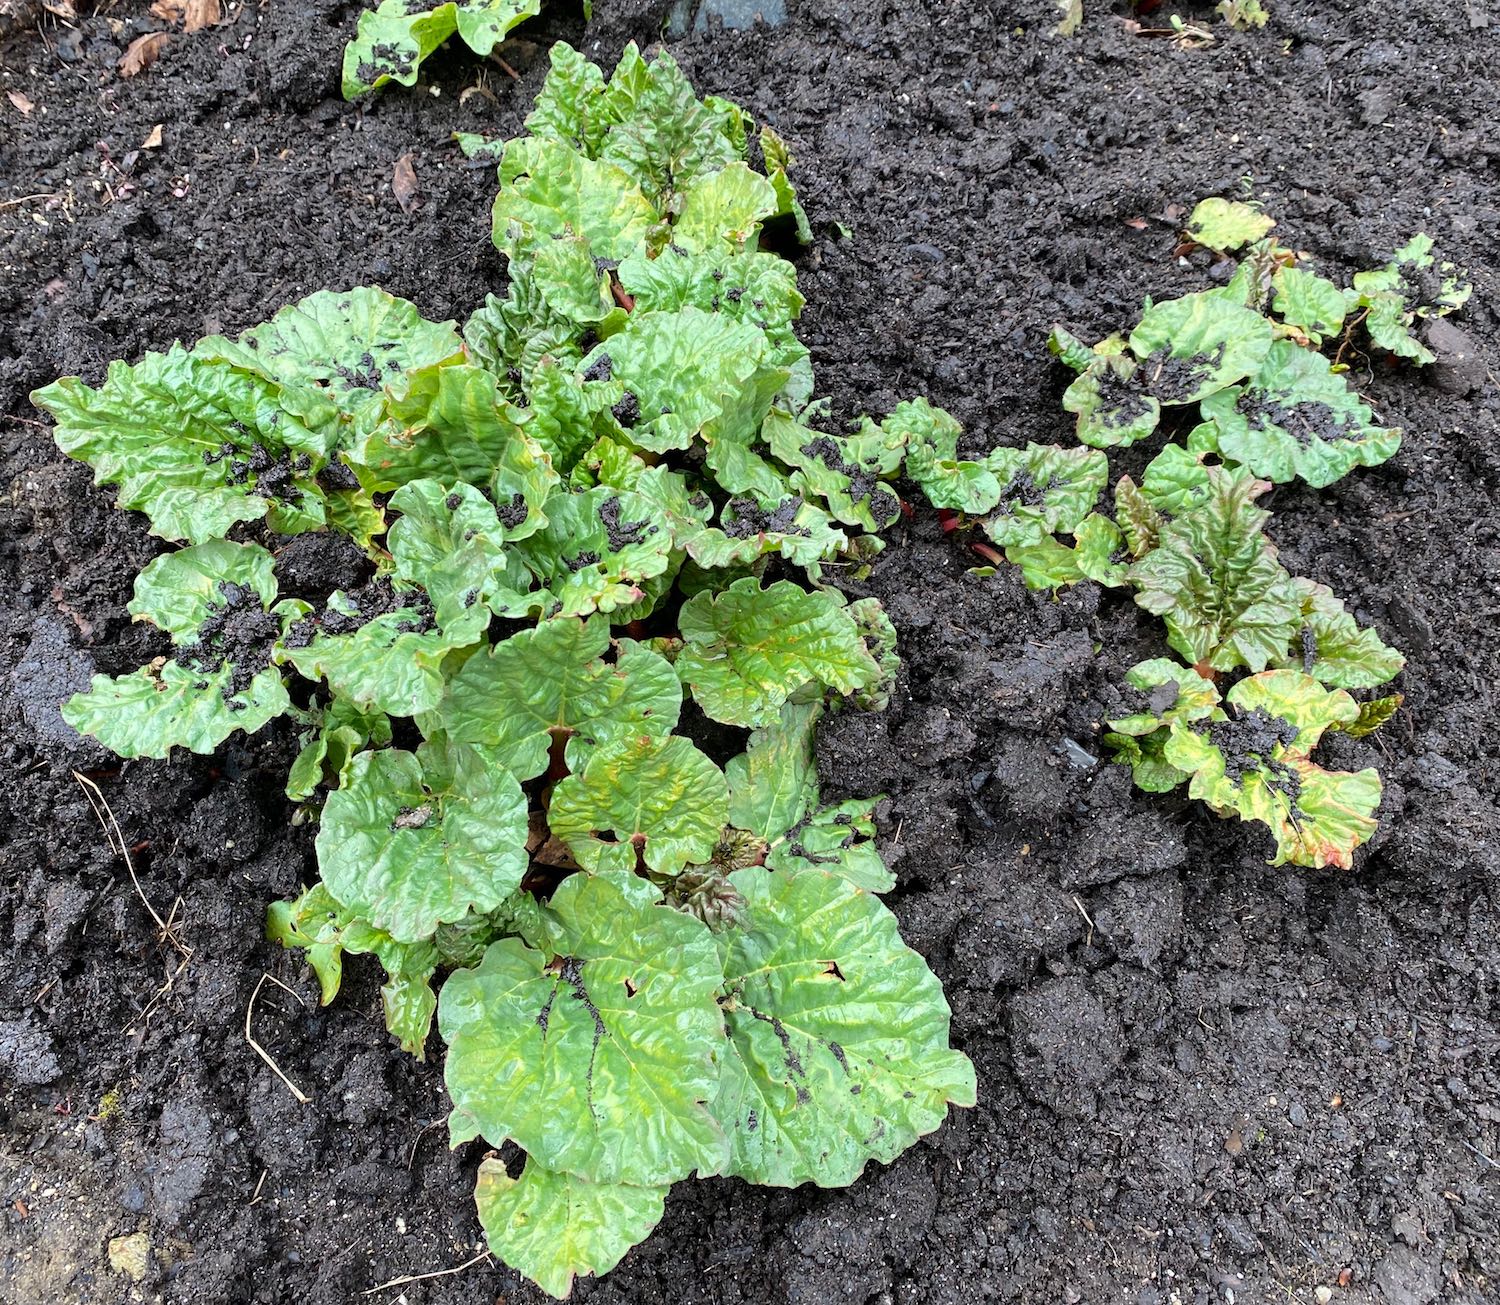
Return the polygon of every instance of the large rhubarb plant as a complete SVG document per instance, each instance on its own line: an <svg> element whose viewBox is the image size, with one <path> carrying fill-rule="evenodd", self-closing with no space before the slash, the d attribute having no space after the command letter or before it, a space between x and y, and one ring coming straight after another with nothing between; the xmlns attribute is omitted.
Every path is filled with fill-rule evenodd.
<svg viewBox="0 0 1500 1305"><path fill-rule="evenodd" d="M1422 319L1451 312L1465 303L1469 286L1453 265L1436 261L1429 237L1419 235L1378 270L1357 274L1347 290L1311 270L1268 235L1275 221L1244 203L1213 198L1193 210L1184 239L1221 255L1242 250L1236 272L1223 287L1147 305L1134 328L1089 345L1059 327L1052 332L1050 350L1075 374L1063 397L1081 446L997 450L976 462L908 459L909 471L947 512L949 528L977 525L1036 589L1054 589L1085 580L1132 591L1137 605L1162 619L1173 658L1152 658L1131 669L1122 692L1128 712L1108 721L1104 741L1148 792L1182 787L1217 813L1265 825L1273 836L1273 863L1346 867L1375 830L1382 788L1375 769L1346 773L1321 769L1310 754L1328 730L1365 735L1391 717L1401 701L1399 693L1357 702L1350 692L1375 691L1402 672L1404 658L1356 620L1325 584L1287 572L1265 530L1271 514L1258 503L1274 485L1295 481L1322 489L1355 469L1384 463L1400 449L1401 431L1383 426L1352 385L1341 359L1362 324L1375 350L1424 363L1432 358L1414 331ZM1137 479L1123 474L1114 484L1112 511L1099 505L1109 479L1105 451L1150 441L1154 452ZM976 549L998 564L1001 554L983 543Z"/></svg>
<svg viewBox="0 0 1500 1305"><path fill-rule="evenodd" d="M578 1274L604 1273L653 1228L677 1179L726 1174L765 1184L849 1184L870 1160L889 1161L976 1094L972 1066L949 1042L949 1011L938 983L875 894L894 885L875 845L874 801L825 801L813 759L820 715L882 707L895 674L894 630L874 599L848 600L836 581L865 567L901 507L894 481L906 465L940 502L967 507L1004 485L1007 530L1025 546L1070 523L1103 474L1099 456L1004 456L981 474L956 458L953 421L919 399L849 431L819 429L794 267L759 246L767 222L806 235L784 145L767 128L752 168L746 113L696 96L671 58L627 51L613 77L559 45L526 136L489 148L501 161L494 230L510 279L459 331L376 289L316 293L245 333L114 365L100 387L65 378L33 396L57 421L56 439L174 546L141 572L130 611L168 636L171 650L134 674L96 680L64 706L65 719L128 758L204 751L284 717L301 738L286 790L317 823L318 884L270 911L269 936L304 951L330 1001L351 953L380 959L388 1027L418 1057L441 1034L454 1144L479 1138L499 1153L479 1167L478 1210L495 1254L560 1296ZM276 571L290 535L342 534L368 559L363 578L331 592L282 595Z"/></svg>

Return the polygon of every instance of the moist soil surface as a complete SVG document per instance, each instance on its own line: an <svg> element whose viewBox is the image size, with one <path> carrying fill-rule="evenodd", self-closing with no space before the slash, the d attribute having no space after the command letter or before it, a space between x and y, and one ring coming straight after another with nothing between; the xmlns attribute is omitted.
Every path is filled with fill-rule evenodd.
<svg viewBox="0 0 1500 1305"><path fill-rule="evenodd" d="M954 1040L977 1064L981 1103L847 1191L765 1191L727 1180L679 1184L658 1233L577 1298L597 1302L1315 1302L1500 1300L1500 1081L1495 618L1500 615L1496 355L1500 15L1491 0L1272 0L1265 30L1237 33L1202 4L1181 11L1217 38L1198 50L1132 31L1107 4L1089 2L1079 35L1057 38L1051 2L790 3L785 26L728 31L715 21L673 48L700 90L736 98L787 137L818 239L801 258L805 337L838 420L922 393L958 416L975 445L1070 441L1045 332L1056 321L1091 339L1131 324L1141 302L1210 285L1208 259L1173 255L1182 213L1200 197L1251 190L1280 221L1281 238L1342 278L1426 230L1477 282L1440 366L1422 371L1346 354L1384 421L1407 430L1397 458L1321 491L1277 488L1271 531L1290 570L1326 582L1407 656L1404 710L1376 737L1325 745L1332 765L1378 764L1387 782L1380 835L1348 874L1268 867L1266 837L1176 799L1133 792L1126 770L1094 761L1126 667L1164 650L1159 627L1126 598L1085 583L1057 598L1025 592L1011 567L986 580L925 509L898 527L868 582L899 626L905 671L887 714L838 717L819 744L826 787L835 794L886 791L882 842L901 882L889 900L950 994ZM301 959L261 940L265 905L313 877L313 835L280 794L295 739L275 726L207 757L121 765L62 725L56 705L94 672L122 673L164 651L125 611L134 574L162 545L54 449L26 394L62 373L100 380L107 360L250 325L312 289L375 282L416 301L429 318L465 317L505 275L487 236L493 171L465 164L451 131L517 132L557 35L610 64L625 42L659 36L664 2L596 0L593 24L561 4L503 51L519 80L458 50L431 59L421 86L350 106L338 97L339 56L359 6L280 0L227 6L221 26L168 38L155 64L126 80L116 66L135 36L170 26L129 0L66 20L45 12L0 52L0 512L0 744L9 795L0 831L0 1300L22 1303L146 1301L347 1305L386 1280L463 1265L481 1236L469 1197L481 1148L446 1149L440 1065L406 1057L383 1032L375 963L351 961L343 995L323 1010ZM540 1299L509 1270L483 1263L368 1298L473 1305ZM364 577L302 542L282 568L313 595ZM137 893L72 770L93 776L133 851ZM108 1262L110 1240L142 1232L150 1247L140 1283ZM246 1042L246 1010L256 992L253 1035L311 1101L301 1104ZM405 157L420 198L391 188Z"/></svg>

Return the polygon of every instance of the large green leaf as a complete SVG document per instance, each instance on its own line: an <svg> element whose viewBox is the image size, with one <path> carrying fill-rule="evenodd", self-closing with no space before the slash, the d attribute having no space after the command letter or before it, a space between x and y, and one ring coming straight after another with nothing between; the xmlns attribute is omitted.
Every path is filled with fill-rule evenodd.
<svg viewBox="0 0 1500 1305"><path fill-rule="evenodd" d="M1226 672L1242 665L1256 672L1284 656L1302 621L1299 597L1262 528L1269 514L1253 505L1259 484L1245 475L1209 467L1209 495L1199 507L1161 528L1157 547L1131 566L1130 580L1138 589L1136 602L1167 621L1170 645L1192 664Z"/></svg>
<svg viewBox="0 0 1500 1305"><path fill-rule="evenodd" d="M271 668L260 671L241 687L235 688L235 667L225 664L218 671L205 672L171 661L116 678L94 675L89 691L72 696L60 709L64 720L74 729L94 737L119 756L166 758L174 745L199 753L212 753L234 730L253 732L291 706L279 672Z"/></svg>
<svg viewBox="0 0 1500 1305"><path fill-rule="evenodd" d="M857 1178L870 1158L886 1163L943 1122L949 1104L973 1105L976 1087L972 1065L948 1044L949 1010L940 985L919 956L902 943L895 918L876 898L835 875L811 869L789 875L750 867L730 877L746 903L746 926L720 934L725 978L722 1006L730 1039L714 1109L731 1140L729 1172L759 1184L843 1186Z"/></svg>
<svg viewBox="0 0 1500 1305"><path fill-rule="evenodd" d="M1373 768L1356 773L1325 771L1308 759L1325 730L1356 723L1360 708L1343 690L1328 690L1311 677L1292 670L1271 670L1239 681L1226 695L1227 712L1216 712L1209 722L1175 721L1165 747L1166 761L1192 776L1189 793L1218 810L1267 825L1277 842L1272 864L1290 863L1317 868L1329 865L1348 868L1355 848L1368 840L1377 826L1372 814L1380 802L1381 782Z"/></svg>
<svg viewBox="0 0 1500 1305"><path fill-rule="evenodd" d="M1205 398L1201 411L1217 427L1217 443L1223 459L1240 464L1256 475L1280 484L1298 477L1317 489L1335 482L1357 466L1373 466L1388 460L1400 448L1401 430L1377 426L1373 414L1322 354L1286 339L1275 343L1260 370L1243 385L1229 387Z"/></svg>
<svg viewBox="0 0 1500 1305"><path fill-rule="evenodd" d="M317 842L320 869L325 883L338 901L402 943L430 938L440 923L462 919L467 912L494 910L520 882L526 868L527 803L516 780L483 748L428 743L416 754L395 750L362 753L353 760L342 786L330 794L323 811Z"/></svg>
<svg viewBox="0 0 1500 1305"><path fill-rule="evenodd" d="M1264 316L1211 290L1156 304L1147 310L1129 338L1131 350L1141 362L1136 380L1164 406L1195 403L1217 390L1255 373L1265 360L1272 343L1272 328Z"/></svg>
<svg viewBox="0 0 1500 1305"><path fill-rule="evenodd" d="M578 236L586 241L594 257L623 260L647 241L659 219L651 204L627 172L609 161L588 159L560 142L535 137L514 139L507 144L500 171L501 187L494 204L493 231L495 245L510 255L538 241L559 236Z"/></svg>
<svg viewBox="0 0 1500 1305"><path fill-rule="evenodd" d="M753 171L744 162L735 162L698 180L688 188L672 232L673 243L689 251L705 251L726 248L734 252L742 250L758 235L761 222L776 212L778 204L775 188L767 178Z"/></svg>
<svg viewBox="0 0 1500 1305"><path fill-rule="evenodd" d="M166 354L149 353L137 364L111 363L105 383L97 390L70 376L33 393L33 401L56 417L55 440L63 452L93 466L96 483L119 486L118 506L143 511L150 519L152 533L167 539L200 543L226 534L239 521L257 520L277 506L299 513L297 529L321 525L321 494L312 478L312 458L325 443L281 406L279 385L174 345Z"/></svg>
<svg viewBox="0 0 1500 1305"><path fill-rule="evenodd" d="M661 874L675 874L688 864L709 861L728 817L728 787L723 772L686 738L647 735L610 741L591 752L580 771L564 779L553 789L548 824L587 871L634 871L639 860Z"/></svg>
<svg viewBox="0 0 1500 1305"><path fill-rule="evenodd" d="M677 723L681 702L681 685L672 666L655 652L626 640L613 664L602 659L610 646L609 622L599 616L588 620L557 618L519 632L469 659L454 677L437 712L423 727L440 729L456 741L485 745L520 779L529 780L545 772L553 736L567 737L569 761L580 765L588 749L626 736L667 736Z"/></svg>
<svg viewBox="0 0 1500 1305"><path fill-rule="evenodd" d="M769 841L779 838L802 821L819 794L814 763L814 732L823 708L821 703L786 703L772 722L751 734L744 753L730 760L725 769L730 788L728 819L731 824Z"/></svg>
<svg viewBox="0 0 1500 1305"><path fill-rule="evenodd" d="M995 511L981 523L987 535L1000 545L1025 545L1037 543L1053 532L1073 533L1093 509L1108 480L1107 456L1097 450L1028 444L1025 449L999 448L990 453L983 463L993 474L1001 490Z"/></svg>
<svg viewBox="0 0 1500 1305"><path fill-rule="evenodd" d="M693 1171L717 1172L725 1161L726 1141L708 1106L716 1090L723 1023L714 997L724 979L713 936L701 922L655 902L655 889L629 875L574 875L563 882L549 903L555 935L546 951L533 950L515 938L492 943L479 967L454 972L441 993L438 1023L449 1048L444 1077L456 1111L493 1146L512 1139L545 1168L602 1183L667 1184Z"/></svg>
<svg viewBox="0 0 1500 1305"><path fill-rule="evenodd" d="M214 612L247 605L265 612L276 600L277 588L272 555L260 545L216 540L159 556L146 565L134 581L134 595L126 607L135 620L147 620L169 633L178 646L197 642L202 628Z"/></svg>
<svg viewBox="0 0 1500 1305"><path fill-rule="evenodd" d="M1276 663L1282 667L1300 669L1326 685L1346 689L1375 688L1394 678L1405 666L1404 656L1384 644L1375 631L1360 626L1329 587L1298 576L1291 581L1301 603L1301 640L1294 640L1289 657Z"/></svg>
<svg viewBox="0 0 1500 1305"><path fill-rule="evenodd" d="M481 1161L475 1195L479 1216L491 1251L508 1265L526 1275L556 1299L569 1296L576 1276L605 1275L615 1266L629 1249L643 1241L661 1220L668 1187L591 1182L573 1175L556 1173L529 1159L519 1178L511 1179L502 1160L492 1157Z"/></svg>
<svg viewBox="0 0 1500 1305"><path fill-rule="evenodd" d="M407 87L416 84L419 64L456 31L475 53L485 57L520 21L539 13L541 0L471 0L424 7L421 0L382 0L378 8L361 13L355 39L346 46L343 62L342 91L346 99L353 99L391 81Z"/></svg>
<svg viewBox="0 0 1500 1305"><path fill-rule="evenodd" d="M388 392L398 397L405 392L409 374L462 359L462 342L451 321L436 323L425 321L415 305L374 287L357 287L347 291L320 291L278 311L269 321L244 332L236 341L209 338L194 351L220 357L284 387L283 403L307 406L309 421L319 402L336 404L337 420L325 425L330 451L336 443L348 444L374 427L382 416Z"/></svg>
<svg viewBox="0 0 1500 1305"><path fill-rule="evenodd" d="M791 581L779 581L763 589L758 579L747 576L720 593L701 592L682 606L678 624L685 643L677 661L677 671L707 715L724 723L754 727L771 724L790 695L804 685L820 684L845 694L878 682L882 671L863 643L857 623L830 593L805 591Z"/></svg>

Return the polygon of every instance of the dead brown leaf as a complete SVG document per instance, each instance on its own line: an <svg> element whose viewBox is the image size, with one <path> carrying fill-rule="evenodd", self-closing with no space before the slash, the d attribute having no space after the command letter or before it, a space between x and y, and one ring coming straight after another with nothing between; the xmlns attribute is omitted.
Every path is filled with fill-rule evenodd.
<svg viewBox="0 0 1500 1305"><path fill-rule="evenodd" d="M159 148L163 140L163 124L156 124L142 144L140 148L146 150Z"/></svg>
<svg viewBox="0 0 1500 1305"><path fill-rule="evenodd" d="M167 22L178 23L182 21L185 15L187 6L187 0L155 0L150 9L151 14Z"/></svg>
<svg viewBox="0 0 1500 1305"><path fill-rule="evenodd" d="M1147 229L1148 223L1144 217L1134 217L1125 220L1124 225L1136 231L1143 231Z"/></svg>
<svg viewBox="0 0 1500 1305"><path fill-rule="evenodd" d="M47 12L69 21L76 19L77 15L75 7L70 0L43 0L42 8Z"/></svg>
<svg viewBox="0 0 1500 1305"><path fill-rule="evenodd" d="M166 32L151 32L138 37L130 43L121 58L118 65L122 77L133 77L146 70L157 60L168 37Z"/></svg>
<svg viewBox="0 0 1500 1305"><path fill-rule="evenodd" d="M403 213L411 213L420 203L421 197L412 159L413 155L409 152L399 157L394 166L392 181L392 192Z"/></svg>
<svg viewBox="0 0 1500 1305"><path fill-rule="evenodd" d="M187 0L184 31L190 34L218 24L222 19L222 10L220 0Z"/></svg>
<svg viewBox="0 0 1500 1305"><path fill-rule="evenodd" d="M24 92L17 90L11 90L7 92L7 97L11 104L23 115L29 115L35 107L33 102Z"/></svg>

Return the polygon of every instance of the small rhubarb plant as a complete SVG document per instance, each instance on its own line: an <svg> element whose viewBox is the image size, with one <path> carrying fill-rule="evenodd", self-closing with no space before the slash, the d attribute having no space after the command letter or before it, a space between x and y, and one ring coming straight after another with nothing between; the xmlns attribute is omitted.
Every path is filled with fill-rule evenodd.
<svg viewBox="0 0 1500 1305"><path fill-rule="evenodd" d="M1311 754L1328 731L1366 735L1392 716L1402 697L1375 693L1400 673L1405 660L1351 614L1326 584L1287 572L1265 530L1270 513L1258 503L1275 485L1298 481L1319 489L1395 455L1402 432L1381 425L1340 362L1362 325L1373 350L1419 363L1432 359L1415 332L1421 321L1462 307L1470 288L1458 269L1436 260L1430 237L1416 236L1381 269L1359 273L1345 289L1311 270L1270 236L1275 221L1246 203L1210 198L1191 213L1184 240L1239 262L1225 286L1147 305L1135 326L1090 345L1057 327L1049 348L1075 374L1063 397L1080 445L997 450L979 461L956 460L952 429L907 467L942 509L949 529L974 526L990 540L975 551L1019 566L1027 586L1052 590L1085 580L1133 592L1137 605L1162 620L1171 657L1152 658L1131 669L1121 692L1130 710L1110 721L1103 740L1143 790L1162 792L1181 788L1219 814L1265 825L1273 838L1273 864L1350 867L1355 850L1374 834L1382 784L1373 769L1347 773L1322 769ZM1109 482L1108 451L1147 442L1154 452L1138 476L1117 477L1111 510L1099 505Z"/></svg>
<svg viewBox="0 0 1500 1305"><path fill-rule="evenodd" d="M523 137L486 147L500 160L493 237L508 261L509 283L458 330L375 288L315 293L250 330L112 365L102 386L66 377L33 396L56 419L56 440L173 546L139 574L129 611L171 641L162 657L69 699L64 718L126 758L202 752L280 718L301 739L286 793L316 825L317 883L269 911L269 937L303 951L330 1002L351 954L379 958L387 1027L417 1057L442 1040L453 1143L485 1142L475 1198L493 1253L560 1297L580 1274L604 1274L659 1221L669 1186L689 1176L731 1175L774 1186L850 1184L871 1160L888 1162L976 1095L973 1067L951 1044L942 988L877 896L894 885L876 843L876 799L826 800L815 765L814 732L825 713L882 708L896 672L895 630L875 599L846 597L837 581L861 574L904 507L893 483L908 468L944 503L966 508L1031 462L974 473L955 458L953 420L918 398L845 431L824 428L796 321L803 302L793 264L761 247L766 226L807 234L784 144L728 102L698 98L671 57L628 50L611 77L562 44ZM319 596L283 594L277 567L292 535L342 535L366 560L363 579ZM1048 503L1014 512L1027 542L1067 526L1103 460L1091 452L1033 468Z"/></svg>

